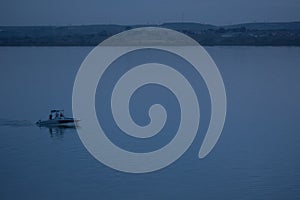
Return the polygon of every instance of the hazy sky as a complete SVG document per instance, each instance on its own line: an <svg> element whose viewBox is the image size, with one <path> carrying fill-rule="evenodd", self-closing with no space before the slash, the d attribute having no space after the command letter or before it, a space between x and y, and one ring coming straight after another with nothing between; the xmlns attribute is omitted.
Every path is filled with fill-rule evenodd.
<svg viewBox="0 0 300 200"><path fill-rule="evenodd" d="M259 22L270 21L300 21L300 0L180 0L122 0L41 0L0 0L0 25L58 25L101 24L105 23L120 24L159 24L165 22L173 22L177 21L182 22L197 22L215 24L226 24L261 21Z"/></svg>

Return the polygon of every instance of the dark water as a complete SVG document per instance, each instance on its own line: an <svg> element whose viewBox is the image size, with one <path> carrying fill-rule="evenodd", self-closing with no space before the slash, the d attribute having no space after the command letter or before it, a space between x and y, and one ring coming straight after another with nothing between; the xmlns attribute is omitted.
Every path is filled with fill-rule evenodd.
<svg viewBox="0 0 300 200"><path fill-rule="evenodd" d="M146 174L129 174L116 171L105 166L93 158L84 147L74 129L51 129L35 127L34 122L41 118L46 118L50 109L57 108L65 108L65 114L71 116L72 88L76 73L81 63L92 48L83 47L0 47L0 92L1 96L0 113L0 199L151 199L300 199L300 108L299 104L300 100L300 48L296 47L211 47L207 49L217 64L224 80L228 101L228 110L225 127L219 141L213 150L205 159L199 160L197 154L203 138L200 134L186 153L173 164L159 171Z"/></svg>

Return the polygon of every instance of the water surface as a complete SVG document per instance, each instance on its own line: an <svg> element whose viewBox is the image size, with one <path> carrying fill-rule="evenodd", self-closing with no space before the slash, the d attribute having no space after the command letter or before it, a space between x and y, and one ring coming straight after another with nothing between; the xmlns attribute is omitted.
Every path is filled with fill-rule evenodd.
<svg viewBox="0 0 300 200"><path fill-rule="evenodd" d="M204 135L199 134L187 152L173 164L159 171L146 174L129 174L116 171L107 167L96 160L90 155L82 144L75 129L50 129L35 127L34 122L42 118L47 118L50 109L59 108L65 109L65 114L71 116L72 90L74 79L82 61L92 48L89 47L0 47L0 92L1 96L0 113L0 155L2 159L0 165L0 199L7 199L151 199L295 199L300 199L300 137L299 133L300 105L300 86L299 82L300 66L300 48L296 47L210 47L206 48L216 62L223 77L227 93L228 103L228 112L224 129L219 141L211 153L203 160L198 159L198 151ZM204 108L204 117L208 110Z"/></svg>

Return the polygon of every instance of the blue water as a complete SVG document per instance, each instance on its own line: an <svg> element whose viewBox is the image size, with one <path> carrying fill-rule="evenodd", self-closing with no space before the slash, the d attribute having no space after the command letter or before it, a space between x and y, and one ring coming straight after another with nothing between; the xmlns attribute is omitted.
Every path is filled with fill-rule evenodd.
<svg viewBox="0 0 300 200"><path fill-rule="evenodd" d="M300 105L300 48L296 47L210 47L206 48L215 61L222 75L227 92L228 108L225 126L219 141L211 153L203 160L198 159L198 152L204 135L199 134L187 152L173 164L161 170L145 174L130 174L116 171L102 164L91 156L82 144L75 129L51 129L35 127L34 122L42 118L47 118L49 110L55 108L64 108L66 115L72 116L72 89L77 70L85 57L91 49L90 47L0 47L0 92L1 96L0 111L0 199L163 199L300 199Z"/></svg>

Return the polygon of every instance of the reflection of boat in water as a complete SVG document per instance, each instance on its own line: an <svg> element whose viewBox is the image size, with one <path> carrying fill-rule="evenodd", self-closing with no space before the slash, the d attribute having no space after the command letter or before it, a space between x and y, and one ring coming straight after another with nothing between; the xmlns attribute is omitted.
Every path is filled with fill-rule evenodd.
<svg viewBox="0 0 300 200"><path fill-rule="evenodd" d="M37 122L36 123L37 126L44 127L76 127L78 124L79 120L77 120L73 118L65 117L63 113L63 110L51 110L49 117L49 119L44 121L40 120Z"/></svg>
<svg viewBox="0 0 300 200"><path fill-rule="evenodd" d="M52 138L60 139L64 138L64 134L67 132L72 132L76 130L76 129L75 125L74 127L64 127L60 126L54 127L53 126L51 127L47 126L49 127L40 127L43 128L48 129L51 139Z"/></svg>

